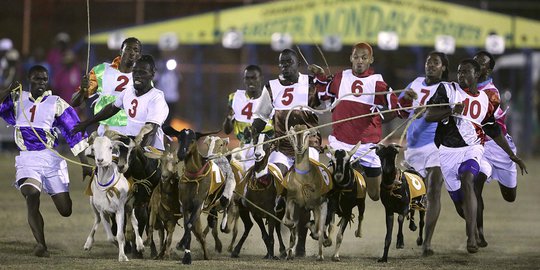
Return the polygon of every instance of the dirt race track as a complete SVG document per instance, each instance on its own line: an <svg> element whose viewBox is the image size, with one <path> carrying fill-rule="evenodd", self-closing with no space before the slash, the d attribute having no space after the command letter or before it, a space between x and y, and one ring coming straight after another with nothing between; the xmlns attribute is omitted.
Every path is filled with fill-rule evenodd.
<svg viewBox="0 0 540 270"><path fill-rule="evenodd" d="M194 258L192 269L403 269L540 269L540 180L535 178L540 174L540 159L529 159L527 163L530 174L519 177L518 197L515 203L508 203L502 200L497 183L488 184L484 189L485 211L485 232L489 246L472 255L466 252L465 222L457 215L446 191L442 195L442 210L432 243L436 255L427 258L421 257L421 249L415 242L417 233L404 228L405 240L405 249L395 250L395 225L392 245L390 250L388 263L383 264L375 262L382 253L385 231L383 205L379 202L367 201L363 229L363 238L355 238L353 233L356 223L347 229L341 251L342 261L337 263L330 260L335 246L325 249L325 262L315 261L316 241L307 239L307 257L288 261L264 260L265 251L258 229L255 225L239 257L234 259L225 251L220 254L214 251L214 240L207 236L211 259L203 262L199 244L193 239L192 250ZM86 253L82 248L93 222L93 215L87 198L83 193L85 185L81 181L81 169L70 164L71 194L73 201L73 215L65 219L57 213L52 201L46 194L42 194L41 210L44 217L46 238L51 258L38 258L30 255L35 243L26 220L26 208L22 196L11 185L15 176L14 156L10 154L0 154L0 170L4 176L0 181L0 269L167 269L188 267L178 263L179 256L184 254L175 252L173 260L157 261L149 259L149 247L144 252L145 259L135 259L119 264L117 248L105 240L105 234L101 225L96 234L96 241L92 250ZM174 237L173 246L178 242L183 228L177 227ZM221 234L221 238L225 248L230 240L230 235ZM288 242L288 232L285 236Z"/></svg>

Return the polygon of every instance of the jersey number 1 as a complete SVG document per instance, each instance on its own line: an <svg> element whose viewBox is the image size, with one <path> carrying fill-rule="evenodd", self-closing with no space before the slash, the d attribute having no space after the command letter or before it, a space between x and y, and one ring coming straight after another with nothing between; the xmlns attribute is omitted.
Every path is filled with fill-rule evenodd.
<svg viewBox="0 0 540 270"><path fill-rule="evenodd" d="M250 103L247 103L245 107L241 110L241 114L246 116L248 120L250 120L252 116L253 112L252 111L253 103L249 102Z"/></svg>
<svg viewBox="0 0 540 270"><path fill-rule="evenodd" d="M34 105L30 108L29 112L30 110L31 115L30 122L33 122L34 120L36 109L36 105Z"/></svg>

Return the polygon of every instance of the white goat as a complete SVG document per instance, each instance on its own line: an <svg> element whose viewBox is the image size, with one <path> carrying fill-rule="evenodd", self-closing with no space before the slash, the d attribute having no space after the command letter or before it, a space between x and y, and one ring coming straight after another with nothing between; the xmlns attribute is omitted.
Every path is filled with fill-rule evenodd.
<svg viewBox="0 0 540 270"><path fill-rule="evenodd" d="M129 160L129 153L135 144L126 145L119 141L112 141L108 136L101 136L94 139L92 144L86 152L94 156L97 169L97 172L91 185L91 189L93 194L90 198L90 203L94 211L95 217L95 221L84 246L84 250L90 250L94 241L94 234L101 220L108 239L108 241L118 244L119 252L118 261L129 261L124 252L125 239L124 232L124 209L128 214L128 220L131 220L134 231L138 232L138 223L134 211L130 206L126 206L130 191L130 184L122 173L127 167L120 172L117 164L113 162L113 154L114 150L121 146L128 148L126 160ZM108 216L114 214L116 219L117 227L116 240L112 233ZM143 242L139 234L135 233L136 241L136 248L141 253L144 249Z"/></svg>

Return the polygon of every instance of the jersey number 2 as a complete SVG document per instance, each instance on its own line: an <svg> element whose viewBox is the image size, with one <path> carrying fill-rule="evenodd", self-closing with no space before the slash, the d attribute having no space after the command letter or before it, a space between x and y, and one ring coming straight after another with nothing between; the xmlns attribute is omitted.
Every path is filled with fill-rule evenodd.
<svg viewBox="0 0 540 270"><path fill-rule="evenodd" d="M129 116L133 118L135 117L137 112L138 100L134 99L133 99L131 103L132 107L128 111Z"/></svg>
<svg viewBox="0 0 540 270"><path fill-rule="evenodd" d="M127 76L123 75L122 75L117 78L117 81L121 81L121 82L115 89L115 91L120 92L122 92L125 88L125 84L126 86L129 81L129 78Z"/></svg>
<svg viewBox="0 0 540 270"><path fill-rule="evenodd" d="M252 116L253 112L252 111L253 103L249 102L250 103L247 103L245 107L241 110L241 114L246 116L248 120L250 120Z"/></svg>

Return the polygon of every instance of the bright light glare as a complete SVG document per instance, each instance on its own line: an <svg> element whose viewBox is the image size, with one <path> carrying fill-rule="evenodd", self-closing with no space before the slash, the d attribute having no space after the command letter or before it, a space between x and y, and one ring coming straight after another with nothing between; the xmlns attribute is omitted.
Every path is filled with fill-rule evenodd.
<svg viewBox="0 0 540 270"><path fill-rule="evenodd" d="M176 60L172 59L169 59L166 63L166 65L167 69L171 71L175 69L177 67L177 63Z"/></svg>

